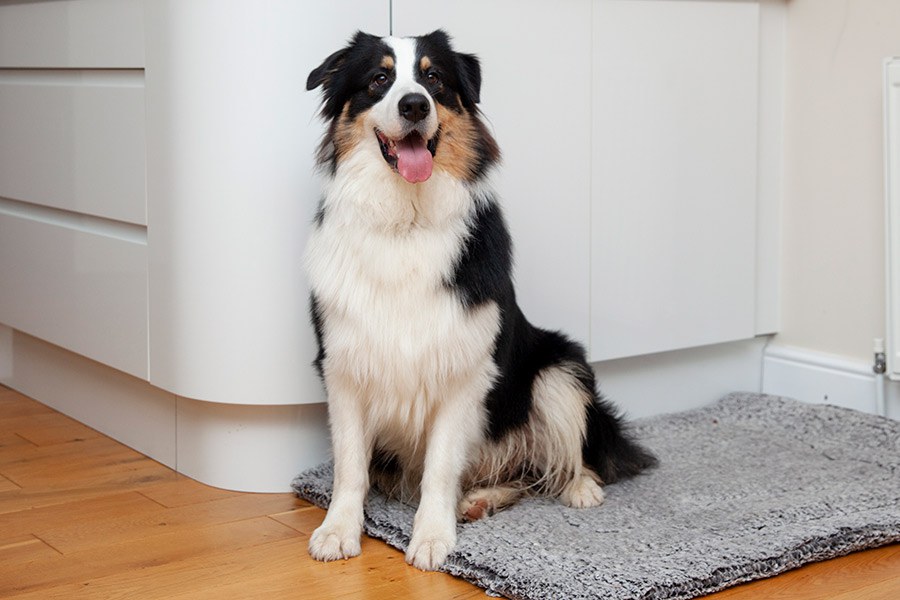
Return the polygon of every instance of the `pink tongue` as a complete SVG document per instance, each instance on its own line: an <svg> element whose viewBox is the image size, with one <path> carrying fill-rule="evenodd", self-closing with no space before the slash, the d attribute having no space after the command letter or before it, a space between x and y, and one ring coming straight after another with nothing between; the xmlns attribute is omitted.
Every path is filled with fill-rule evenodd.
<svg viewBox="0 0 900 600"><path fill-rule="evenodd" d="M433 164L432 156L426 146L425 140L418 133L412 133L396 143L397 167L400 175L410 183L417 183L425 181L431 176Z"/></svg>

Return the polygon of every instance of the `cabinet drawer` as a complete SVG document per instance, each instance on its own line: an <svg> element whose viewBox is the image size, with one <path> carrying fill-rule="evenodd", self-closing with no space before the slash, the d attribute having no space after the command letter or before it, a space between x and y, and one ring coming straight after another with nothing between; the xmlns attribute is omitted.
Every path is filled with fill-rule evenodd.
<svg viewBox="0 0 900 600"><path fill-rule="evenodd" d="M78 229L75 223L53 223L54 212L2 201L0 209L0 322L22 331L142 378L147 378L147 249L145 241L141 240L142 228L130 225L116 238L116 224L110 224L111 236L92 230L90 222L85 229ZM16 212L35 212L34 219Z"/></svg>
<svg viewBox="0 0 900 600"><path fill-rule="evenodd" d="M0 67L79 68L143 68L144 62L143 3L139 0L60 0L38 2L0 3Z"/></svg>
<svg viewBox="0 0 900 600"><path fill-rule="evenodd" d="M144 92L143 70L0 70L0 196L17 200L138 224L146 224Z"/></svg>

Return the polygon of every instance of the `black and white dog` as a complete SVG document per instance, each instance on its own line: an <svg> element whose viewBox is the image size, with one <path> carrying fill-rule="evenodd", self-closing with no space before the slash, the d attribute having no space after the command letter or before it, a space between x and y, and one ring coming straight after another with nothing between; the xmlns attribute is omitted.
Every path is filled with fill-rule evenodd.
<svg viewBox="0 0 900 600"><path fill-rule="evenodd" d="M479 117L480 65L476 56L455 52L441 30L416 38L379 38L361 32L309 74L307 89L323 88L322 115L329 125L317 158L328 179L307 247L312 319L320 347L316 365L326 385L334 458L334 493L326 518L308 543L311 556L326 561L359 554L364 500L372 478L381 489L419 502L406 560L420 569L438 569L456 543L457 520L474 520L506 506L528 491L549 494L571 507L595 507L605 499L601 485L631 476L654 464L653 456L630 439L614 410L597 393L593 373L580 346L560 334L531 326L517 306L513 285L510 235L487 177L500 158L497 144Z"/></svg>

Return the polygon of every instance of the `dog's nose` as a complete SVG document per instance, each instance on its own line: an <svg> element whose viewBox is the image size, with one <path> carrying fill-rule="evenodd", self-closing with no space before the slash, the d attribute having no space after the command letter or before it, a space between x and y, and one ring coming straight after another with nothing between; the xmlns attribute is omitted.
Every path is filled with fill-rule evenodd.
<svg viewBox="0 0 900 600"><path fill-rule="evenodd" d="M430 111L430 105L428 100L423 94L417 93L410 93L403 96L400 100L398 106L400 115L411 122L416 123L427 117Z"/></svg>

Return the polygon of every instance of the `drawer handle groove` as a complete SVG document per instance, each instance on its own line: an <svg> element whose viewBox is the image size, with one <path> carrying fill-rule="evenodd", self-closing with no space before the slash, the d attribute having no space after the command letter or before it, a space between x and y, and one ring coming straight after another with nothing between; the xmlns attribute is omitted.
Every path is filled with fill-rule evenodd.
<svg viewBox="0 0 900 600"><path fill-rule="evenodd" d="M83 232L143 245L147 245L147 226L133 224L97 216L84 214L71 211L48 207L12 199L0 197L0 214L21 218Z"/></svg>

